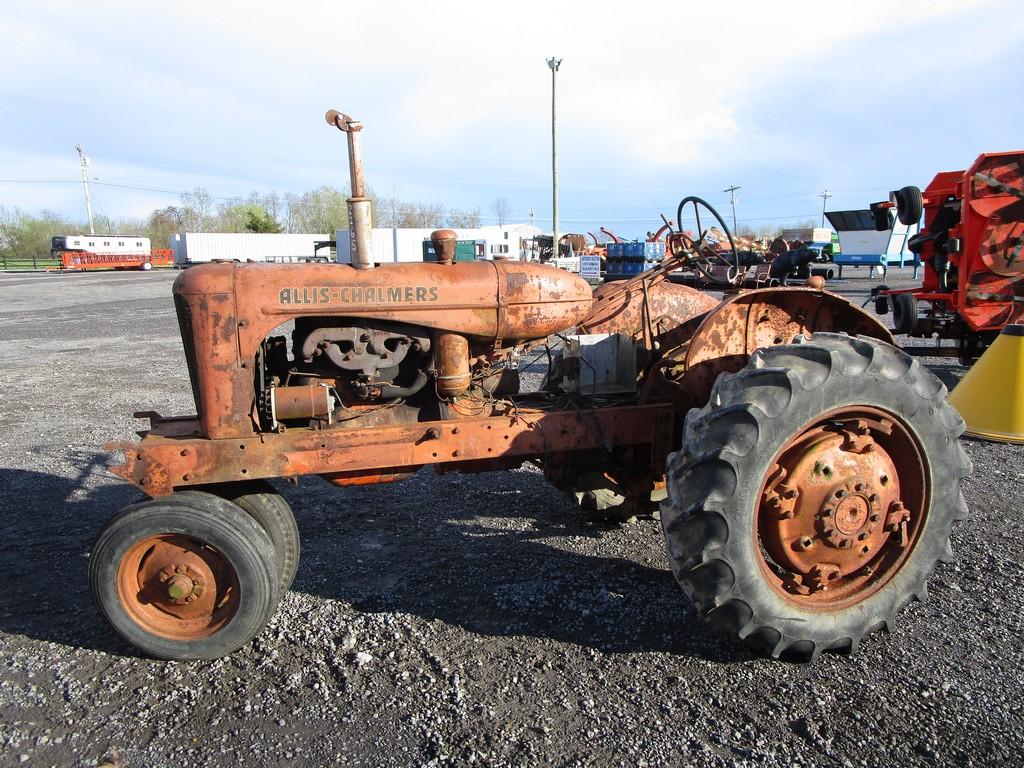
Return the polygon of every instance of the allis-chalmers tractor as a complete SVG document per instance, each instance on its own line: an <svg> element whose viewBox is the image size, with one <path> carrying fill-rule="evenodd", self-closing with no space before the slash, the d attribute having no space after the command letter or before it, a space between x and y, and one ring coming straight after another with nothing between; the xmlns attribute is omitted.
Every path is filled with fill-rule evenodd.
<svg viewBox="0 0 1024 768"><path fill-rule="evenodd" d="M148 654L171 659L216 658L247 644L265 625L296 572L299 534L290 507L265 479L317 475L338 486L398 481L427 466L443 472L482 472L535 463L553 484L599 511L619 518L660 509L669 562L684 591L715 626L773 655L812 659L825 649L855 649L864 634L889 626L903 605L926 594L925 580L939 560L951 559L950 527L967 513L960 486L971 467L957 440L963 426L938 379L897 348L882 324L842 298L809 286L753 290L718 299L667 279L684 254L630 280L591 289L581 278L547 265L505 260L455 263L453 231L434 232L438 262L373 266L368 245L369 203L363 196L358 122L332 110L327 121L347 133L352 182L353 265L216 263L194 267L180 275L172 288L198 415L165 418L152 411L140 442L115 443L125 461L112 470L152 498L125 508L101 532L90 559L91 586L99 609L118 633ZM538 391L520 393L518 361L533 350L549 359L547 379Z"/></svg>

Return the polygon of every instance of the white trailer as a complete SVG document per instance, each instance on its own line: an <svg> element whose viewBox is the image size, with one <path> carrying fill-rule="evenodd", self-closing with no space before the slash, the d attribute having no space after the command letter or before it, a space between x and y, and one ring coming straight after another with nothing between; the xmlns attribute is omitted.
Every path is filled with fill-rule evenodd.
<svg viewBox="0 0 1024 768"><path fill-rule="evenodd" d="M419 262L423 261L423 243L436 228L373 228L371 235L372 259L374 263ZM518 259L523 255L524 241L535 236L541 231L533 225L510 225L455 229L458 240L472 240L484 243L482 259L491 260L496 257ZM340 263L351 263L351 250L349 229L336 231L337 259Z"/></svg>
<svg viewBox="0 0 1024 768"><path fill-rule="evenodd" d="M151 250L150 238L135 235L113 234L85 234L83 235L59 235L51 238L51 250L55 252L64 251L80 251L102 255L113 254L149 254Z"/></svg>
<svg viewBox="0 0 1024 768"><path fill-rule="evenodd" d="M316 243L329 240L329 236L325 234L212 233L182 233L171 235L170 244L176 265L182 266L219 260L243 262L251 261L262 262L284 262L329 261L330 257L326 251L316 252Z"/></svg>

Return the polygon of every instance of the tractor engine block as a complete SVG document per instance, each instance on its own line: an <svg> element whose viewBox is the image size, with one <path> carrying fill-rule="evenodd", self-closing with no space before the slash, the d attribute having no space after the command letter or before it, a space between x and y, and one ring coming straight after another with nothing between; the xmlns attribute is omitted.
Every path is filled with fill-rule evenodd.
<svg viewBox="0 0 1024 768"><path fill-rule="evenodd" d="M296 321L296 329L293 335L293 347L295 358L320 370L334 366L338 374L363 376L370 380L393 381L400 365L410 352L426 354L430 352L432 342L423 329L363 322L361 325L318 325L308 329L302 318Z"/></svg>

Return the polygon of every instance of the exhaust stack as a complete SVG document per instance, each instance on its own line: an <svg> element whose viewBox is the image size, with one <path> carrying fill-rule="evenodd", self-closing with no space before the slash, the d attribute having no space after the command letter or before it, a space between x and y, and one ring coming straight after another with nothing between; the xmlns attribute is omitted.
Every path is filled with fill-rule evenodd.
<svg viewBox="0 0 1024 768"><path fill-rule="evenodd" d="M341 112L331 109L325 115L328 124L336 127L347 135L351 183L351 195L348 199L349 227L351 262L352 266L358 269L369 269L373 267L371 240L371 202L365 195L359 134L363 127L362 123Z"/></svg>

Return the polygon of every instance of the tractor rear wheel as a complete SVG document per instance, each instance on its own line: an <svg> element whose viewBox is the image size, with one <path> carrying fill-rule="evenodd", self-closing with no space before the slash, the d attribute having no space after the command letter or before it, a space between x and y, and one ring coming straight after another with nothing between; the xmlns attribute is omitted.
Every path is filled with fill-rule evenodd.
<svg viewBox="0 0 1024 768"><path fill-rule="evenodd" d="M90 556L89 569L92 594L99 611L125 640L148 654L163 659L210 659L228 654L252 640L263 628L277 606L279 575L272 543L258 523L237 505L209 493L185 492L165 498L151 500L126 507L103 528Z"/></svg>
<svg viewBox="0 0 1024 768"><path fill-rule="evenodd" d="M946 387L917 361L896 348L871 338L821 333L789 345L757 350L744 370L718 378L707 406L687 416L683 448L668 461L668 498L661 510L669 560L680 585L712 623L770 655L812 660L824 649L855 650L864 634L892 626L895 614L913 599L926 598L925 581L939 560L951 561L950 530L967 512L960 481L970 474L971 464L957 439L965 424L945 399Z"/></svg>

